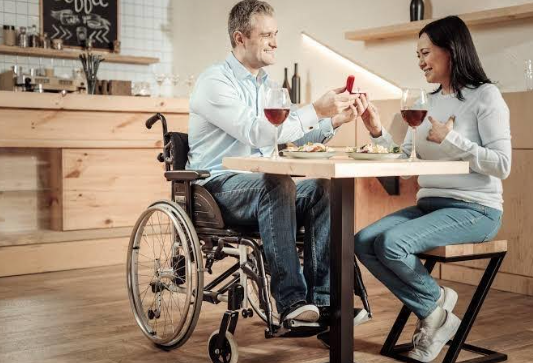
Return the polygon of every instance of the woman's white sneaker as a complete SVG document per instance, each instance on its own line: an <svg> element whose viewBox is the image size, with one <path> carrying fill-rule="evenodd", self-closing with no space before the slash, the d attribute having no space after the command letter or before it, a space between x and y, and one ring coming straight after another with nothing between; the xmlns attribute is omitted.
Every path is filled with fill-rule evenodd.
<svg viewBox="0 0 533 363"><path fill-rule="evenodd" d="M455 334L460 326L461 320L451 312L446 311L446 317L442 326L436 329L427 326L421 321L419 325L420 327L413 337L413 344L414 348L408 352L407 356L413 359L423 362L431 362L437 357L444 346Z"/></svg>
<svg viewBox="0 0 533 363"><path fill-rule="evenodd" d="M441 296L437 302L437 304L445 310L452 312L456 304L458 299L458 295L453 289L443 286L441 288Z"/></svg>

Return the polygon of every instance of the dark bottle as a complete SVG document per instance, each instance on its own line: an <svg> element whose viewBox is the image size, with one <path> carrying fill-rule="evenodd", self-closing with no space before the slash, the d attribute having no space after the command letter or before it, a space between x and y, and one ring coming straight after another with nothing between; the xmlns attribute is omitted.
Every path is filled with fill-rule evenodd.
<svg viewBox="0 0 533 363"><path fill-rule="evenodd" d="M291 97L291 103L292 101L291 87L288 78L288 68L284 68L284 79L283 83L282 88L286 88L288 90L289 94Z"/></svg>
<svg viewBox="0 0 533 363"><path fill-rule="evenodd" d="M422 0L411 0L410 7L410 21L414 21L423 20L424 16L424 1Z"/></svg>
<svg viewBox="0 0 533 363"><path fill-rule="evenodd" d="M295 63L294 68L294 74L292 78L292 86L291 99L292 103L299 104L300 102L300 78L298 74L298 65L299 64Z"/></svg>

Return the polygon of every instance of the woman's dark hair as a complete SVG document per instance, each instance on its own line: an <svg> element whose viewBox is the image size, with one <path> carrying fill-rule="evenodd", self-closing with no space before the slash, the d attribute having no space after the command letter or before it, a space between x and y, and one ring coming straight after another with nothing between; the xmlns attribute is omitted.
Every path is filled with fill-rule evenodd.
<svg viewBox="0 0 533 363"><path fill-rule="evenodd" d="M449 16L444 18L434 21L426 25L419 33L419 37L425 33L434 45L447 50L450 54L451 68L450 85L453 92L457 94L457 98L462 101L464 98L461 92L461 88L465 87L473 89L477 88L483 84L492 83L487 77L483 69L476 50L470 33L465 23L458 16ZM432 93L441 92L442 85Z"/></svg>

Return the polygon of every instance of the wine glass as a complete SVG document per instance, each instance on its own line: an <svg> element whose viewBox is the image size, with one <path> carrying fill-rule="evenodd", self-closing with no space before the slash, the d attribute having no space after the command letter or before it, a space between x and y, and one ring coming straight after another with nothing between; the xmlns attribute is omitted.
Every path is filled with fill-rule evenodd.
<svg viewBox="0 0 533 363"><path fill-rule="evenodd" d="M163 85L167 77L164 73L155 73L154 76L156 82L158 86L158 96L161 97L163 96Z"/></svg>
<svg viewBox="0 0 533 363"><path fill-rule="evenodd" d="M177 87L179 84L180 77L179 74L171 74L170 77L170 79L173 85L173 92L176 97L177 95Z"/></svg>
<svg viewBox="0 0 533 363"><path fill-rule="evenodd" d="M193 86L195 82L195 76L191 74L184 83L187 85L188 90L188 94L189 96L191 95Z"/></svg>
<svg viewBox="0 0 533 363"><path fill-rule="evenodd" d="M152 69L152 73L158 87L158 96L161 97L163 96L163 85L165 81L167 78L167 76L164 71L163 67L159 64L155 64Z"/></svg>
<svg viewBox="0 0 533 363"><path fill-rule="evenodd" d="M264 112L266 117L270 123L276 127L275 134L275 138L274 151L271 157L273 159L279 159L278 142L278 128L287 118L290 112L291 101L287 88L268 88L265 95Z"/></svg>
<svg viewBox="0 0 533 363"><path fill-rule="evenodd" d="M412 129L412 149L411 154L408 160L410 161L414 161L418 160L416 153L416 129L424 120L427 114L428 102L427 96L424 90L420 89L402 89L401 108L401 114L404 120Z"/></svg>

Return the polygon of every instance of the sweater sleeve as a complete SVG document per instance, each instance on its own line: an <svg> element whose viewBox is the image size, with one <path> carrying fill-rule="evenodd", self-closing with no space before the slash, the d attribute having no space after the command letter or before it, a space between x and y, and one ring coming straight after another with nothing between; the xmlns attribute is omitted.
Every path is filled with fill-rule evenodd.
<svg viewBox="0 0 533 363"><path fill-rule="evenodd" d="M468 161L472 170L480 174L492 176L502 179L509 177L511 166L511 156L512 152L510 128L510 115L509 110L498 89L495 86L491 85L480 91L478 100L477 123L481 144L475 143L452 129L439 146L447 155L463 160Z"/></svg>

